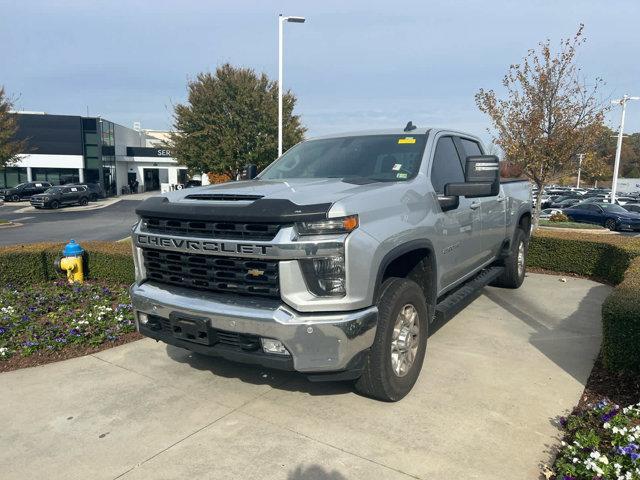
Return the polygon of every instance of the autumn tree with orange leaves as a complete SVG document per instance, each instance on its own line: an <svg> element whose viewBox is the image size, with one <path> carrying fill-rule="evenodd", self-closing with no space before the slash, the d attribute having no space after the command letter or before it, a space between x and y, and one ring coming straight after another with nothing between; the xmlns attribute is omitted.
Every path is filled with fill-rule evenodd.
<svg viewBox="0 0 640 480"><path fill-rule="evenodd" d="M521 63L511 65L502 82L505 92L501 98L492 90L480 89L474 98L479 109L490 117L493 127L494 141L504 152L505 160L522 170L523 174L536 184L539 192L551 182L569 171L575 171L577 154L592 151L604 127L603 123L606 106L598 97L603 81L598 77L591 83L587 83L575 62L577 49L585 42L582 24L574 37L561 40L558 51L554 52L549 39L538 44L538 48L530 50ZM533 222L537 227L542 195L538 194Z"/></svg>

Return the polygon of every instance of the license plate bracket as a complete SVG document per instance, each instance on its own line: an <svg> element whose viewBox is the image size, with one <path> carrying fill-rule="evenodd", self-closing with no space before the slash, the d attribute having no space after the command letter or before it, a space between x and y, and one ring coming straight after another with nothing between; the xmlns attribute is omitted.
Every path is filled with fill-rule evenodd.
<svg viewBox="0 0 640 480"><path fill-rule="evenodd" d="M209 326L208 320L204 318L180 314L171 314L170 319L171 327L173 336L176 338L205 345L210 345L213 343L212 338L212 332Z"/></svg>

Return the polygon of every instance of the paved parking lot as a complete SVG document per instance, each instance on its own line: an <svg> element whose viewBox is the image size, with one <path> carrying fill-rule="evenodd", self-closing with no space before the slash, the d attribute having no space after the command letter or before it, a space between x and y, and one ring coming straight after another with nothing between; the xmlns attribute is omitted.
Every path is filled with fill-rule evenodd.
<svg viewBox="0 0 640 480"><path fill-rule="evenodd" d="M0 462L3 479L45 478L52 479L175 479L179 478L242 479L470 479L537 479L539 462L546 460L558 433L553 419L572 407L579 398L600 346L600 307L611 288L586 280L570 278L564 284L555 276L530 274L520 290L487 289L473 304L431 336L423 372L412 394L394 405L360 397L345 383L314 384L299 376L192 355L186 351L146 339L92 355L45 366L0 374L3 407L0 411Z"/></svg>
<svg viewBox="0 0 640 480"><path fill-rule="evenodd" d="M21 224L17 227L0 227L0 245L8 245L48 241L67 241L71 238L81 241L96 240L118 240L128 235L131 227L136 220L135 209L141 200L121 200L116 203L97 209L84 209L76 207L37 211L30 208L26 202L12 203L7 203L0 208L0 218Z"/></svg>

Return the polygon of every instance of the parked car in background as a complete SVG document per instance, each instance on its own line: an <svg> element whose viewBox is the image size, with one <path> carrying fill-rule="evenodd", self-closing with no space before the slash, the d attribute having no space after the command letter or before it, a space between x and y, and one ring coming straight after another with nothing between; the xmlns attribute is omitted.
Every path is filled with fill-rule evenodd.
<svg viewBox="0 0 640 480"><path fill-rule="evenodd" d="M568 208L581 202L581 199L577 198L566 198L565 200L553 202L551 206L553 208L558 208L562 209L564 208Z"/></svg>
<svg viewBox="0 0 640 480"><path fill-rule="evenodd" d="M89 196L89 200L93 202L101 198L105 198L106 196L104 189L100 183L77 183L71 184L65 186L81 186L85 187L88 191Z"/></svg>
<svg viewBox="0 0 640 480"><path fill-rule="evenodd" d="M48 189L44 193L32 196L30 201L32 206L36 208L47 208L56 209L61 206L78 204L83 206L88 204L90 196L89 192L86 186L69 186L65 185L52 187Z"/></svg>
<svg viewBox="0 0 640 480"><path fill-rule="evenodd" d="M634 213L640 213L640 203L631 203L630 204L626 204L623 208L628 211Z"/></svg>
<svg viewBox="0 0 640 480"><path fill-rule="evenodd" d="M640 214L627 211L622 207L618 205L607 203L581 203L562 211L572 221L582 223L587 223L601 225L613 231L624 230L640 231Z"/></svg>
<svg viewBox="0 0 640 480"><path fill-rule="evenodd" d="M189 180L185 183L184 188L191 188L203 186L201 180Z"/></svg>
<svg viewBox="0 0 640 480"><path fill-rule="evenodd" d="M564 212L560 209L554 208L550 208L542 210L541 210L539 218L542 219L547 220L553 215L557 213L562 213Z"/></svg>
<svg viewBox="0 0 640 480"><path fill-rule="evenodd" d="M52 186L52 184L47 182L26 182L17 185L11 188L0 189L0 197L7 201L15 202L27 199L34 195L42 193Z"/></svg>

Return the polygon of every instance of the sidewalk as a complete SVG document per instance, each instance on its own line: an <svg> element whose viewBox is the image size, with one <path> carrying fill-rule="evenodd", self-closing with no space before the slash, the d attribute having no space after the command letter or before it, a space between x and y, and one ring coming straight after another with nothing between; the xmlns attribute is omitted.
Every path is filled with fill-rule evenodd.
<svg viewBox="0 0 640 480"><path fill-rule="evenodd" d="M356 395L347 383L311 383L299 375L246 366L200 356L147 339L88 356L34 368L0 374L3 407L0 412L0 461L3 480L33 478L62 479L331 479L538 479L540 461L549 461L549 448L559 441L554 419L576 405L600 347L600 307L611 288L585 279L569 278L563 284L557 276L529 274L521 290L486 288L481 297L430 337L423 371L413 391L399 403L383 403Z"/></svg>

